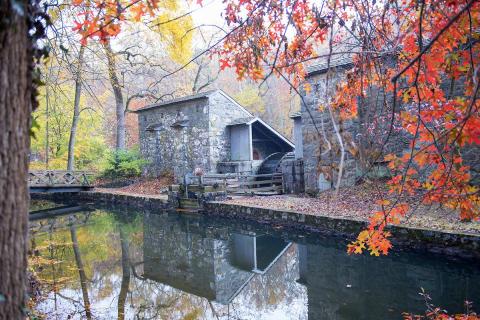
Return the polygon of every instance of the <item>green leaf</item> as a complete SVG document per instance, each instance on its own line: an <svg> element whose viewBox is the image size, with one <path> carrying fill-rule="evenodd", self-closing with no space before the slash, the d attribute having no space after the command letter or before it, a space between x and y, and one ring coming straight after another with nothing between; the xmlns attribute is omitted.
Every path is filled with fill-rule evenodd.
<svg viewBox="0 0 480 320"><path fill-rule="evenodd" d="M37 140L36 131L38 131L40 129L40 125L38 121L37 122L37 117L32 116L31 125L29 131L29 133L30 137L36 140Z"/></svg>

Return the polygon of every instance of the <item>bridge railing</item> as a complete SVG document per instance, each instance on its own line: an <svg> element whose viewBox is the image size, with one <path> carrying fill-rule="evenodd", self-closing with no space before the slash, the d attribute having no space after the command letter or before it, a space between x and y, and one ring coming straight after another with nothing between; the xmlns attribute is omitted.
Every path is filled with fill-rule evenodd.
<svg viewBox="0 0 480 320"><path fill-rule="evenodd" d="M88 187L92 185L92 178L95 173L88 171L79 171L45 170L35 170L33 171L29 171L29 178L28 183L30 187L41 187L64 186L77 186Z"/></svg>

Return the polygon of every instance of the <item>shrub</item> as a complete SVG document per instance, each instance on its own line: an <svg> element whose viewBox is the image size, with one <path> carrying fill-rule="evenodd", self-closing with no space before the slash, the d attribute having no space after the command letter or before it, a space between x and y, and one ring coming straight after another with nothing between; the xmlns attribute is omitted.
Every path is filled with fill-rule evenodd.
<svg viewBox="0 0 480 320"><path fill-rule="evenodd" d="M138 150L133 149L131 150L121 150L117 151L109 152L107 156L107 162L104 170L102 176L106 178L112 179L123 178L128 178L140 176L142 172L144 167L148 164L148 161L142 158Z"/></svg>

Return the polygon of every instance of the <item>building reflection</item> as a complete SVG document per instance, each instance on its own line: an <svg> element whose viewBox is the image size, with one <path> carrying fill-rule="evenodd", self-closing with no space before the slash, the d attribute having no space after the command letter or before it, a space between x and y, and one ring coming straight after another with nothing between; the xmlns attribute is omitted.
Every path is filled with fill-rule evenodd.
<svg viewBox="0 0 480 320"><path fill-rule="evenodd" d="M243 230L226 226L209 226L201 216L191 216L165 213L159 215L153 214L144 216L144 277L156 281L209 300L224 304L230 304L255 275L267 272L290 246L289 242L259 232Z"/></svg>
<svg viewBox="0 0 480 320"><path fill-rule="evenodd" d="M419 294L422 287L431 296L432 302L451 312L464 312L463 304L465 300L471 301L480 297L480 274L474 267L470 272L439 260L437 265L432 265L432 260L415 254L396 254L392 252L388 257L350 256L345 252L345 246L326 245L298 244L299 274L298 282L306 286L308 298L308 319L400 319L403 311L422 313L426 310L424 297Z"/></svg>

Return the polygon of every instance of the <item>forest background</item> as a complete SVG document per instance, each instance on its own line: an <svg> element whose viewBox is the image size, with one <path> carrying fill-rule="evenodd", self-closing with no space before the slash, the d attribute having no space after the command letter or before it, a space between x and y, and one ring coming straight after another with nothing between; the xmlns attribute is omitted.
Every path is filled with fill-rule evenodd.
<svg viewBox="0 0 480 320"><path fill-rule="evenodd" d="M137 115L131 112L146 105L214 89L222 89L255 115L260 117L286 136L291 137L293 124L288 115L299 108L298 98L284 81L276 77L270 77L266 82L259 84L248 79L240 80L232 69L221 70L217 55L201 54L222 36L222 25L226 22L221 16L224 7L220 1L213 1L199 8L188 2L170 0L165 2L164 14L150 21L126 21L121 34L105 43L93 40L82 42L81 37L76 31L78 14L75 4L66 2L50 12L53 25L48 34L46 44L51 55L42 67L43 84L38 98L39 106L33 114L33 138L31 142L30 169L87 170L102 172L107 166L115 150L128 150L138 153L138 128ZM123 113L125 130L119 123L119 113ZM119 130L125 132L124 141L118 142Z"/></svg>

